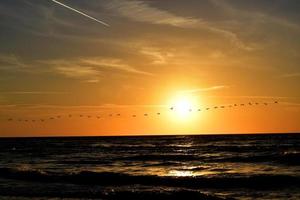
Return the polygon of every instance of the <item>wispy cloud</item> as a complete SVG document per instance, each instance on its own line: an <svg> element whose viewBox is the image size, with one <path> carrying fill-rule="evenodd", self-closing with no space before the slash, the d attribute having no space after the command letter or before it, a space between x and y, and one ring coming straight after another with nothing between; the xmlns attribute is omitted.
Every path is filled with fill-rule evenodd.
<svg viewBox="0 0 300 200"><path fill-rule="evenodd" d="M104 109L111 109L120 108L118 109L127 108L153 108L162 107L166 107L169 105L159 104L115 104L111 103L111 104L91 105L61 105L41 104L7 104L1 105L0 103L0 109L7 110L15 110L19 111L23 109L24 110L35 110L52 109L61 111L66 110L82 110L86 111L91 110L95 112L99 112L99 110Z"/></svg>
<svg viewBox="0 0 300 200"><path fill-rule="evenodd" d="M149 72L138 69L128 64L123 60L114 58L92 57L87 57L72 59L60 59L38 60L34 60L30 61L30 65L25 63L22 59L14 55L0 55L0 70L10 71L12 72L21 71L27 73L32 73L36 74L41 73L54 73L62 75L69 78L75 78L82 79L91 83L98 82L100 77L104 74L113 73L117 74L120 73L125 73L135 75L151 76L155 75Z"/></svg>
<svg viewBox="0 0 300 200"><path fill-rule="evenodd" d="M125 63L119 59L113 59L93 57L89 57L87 58L80 58L67 61L68 60L63 60L59 59L55 60L46 60L38 61L38 63L48 66L52 71L54 73L60 74L70 78L76 78L85 79L87 82L94 83L98 82L100 77L104 74L111 73L126 73L138 75L144 75L149 76L154 75L150 73L145 71L139 70Z"/></svg>
<svg viewBox="0 0 300 200"><path fill-rule="evenodd" d="M263 13L258 11L254 12L247 11L239 8L234 7L231 3L230 5L230 1L222 0L210 0L213 4L221 8L228 13L235 16L236 17L241 18L248 19L260 22L267 22L277 24L281 26L299 31L300 31L300 27L299 24L294 23L285 19L275 16L270 15L265 12Z"/></svg>
<svg viewBox="0 0 300 200"><path fill-rule="evenodd" d="M21 59L16 56L12 54L4 55L6 54L0 54L0 69L5 70L11 70L26 69L28 67Z"/></svg>
<svg viewBox="0 0 300 200"><path fill-rule="evenodd" d="M166 52L161 50L162 49L151 47L142 47L142 50L141 48L140 53L149 57L152 59L152 64L166 64L168 60L169 59L174 57L174 54L170 52Z"/></svg>
<svg viewBox="0 0 300 200"><path fill-rule="evenodd" d="M50 91L8 91L4 92L0 92L0 94L5 94L20 95L50 95L54 94L52 95L63 94L69 94L66 92Z"/></svg>
<svg viewBox="0 0 300 200"><path fill-rule="evenodd" d="M108 9L112 10L119 15L127 18L134 21L143 22L160 25L167 25L182 28L194 28L203 29L213 33L221 35L226 38L230 41L237 47L241 49L248 50L252 50L253 48L245 44L240 40L236 34L228 30L223 29L212 24L200 18L189 17L185 16L180 16L168 11L158 8L154 7L150 5L145 1L135 0L130 1L126 0L112 0L103 5Z"/></svg>
<svg viewBox="0 0 300 200"><path fill-rule="evenodd" d="M133 1L121 0L112 0L105 4L106 8L113 10L120 15L128 18L135 21L146 22L154 24L170 25L179 27L188 28L197 26L203 22L199 19L194 18L190 17L184 17L175 15L170 12L166 11L153 7L152 7L143 1L131 0Z"/></svg>
<svg viewBox="0 0 300 200"><path fill-rule="evenodd" d="M79 66L74 65L70 66L69 64L66 66L57 66L53 67L53 71L59 74L65 75L66 77L75 78L95 78L100 75L100 72L93 68L88 66Z"/></svg>
<svg viewBox="0 0 300 200"><path fill-rule="evenodd" d="M300 77L300 73L296 72L298 73L290 73L281 75L282 78L296 78Z"/></svg>
<svg viewBox="0 0 300 200"><path fill-rule="evenodd" d="M122 60L118 59L112 59L94 58L87 58L85 59L80 59L79 62L80 63L83 65L88 65L100 68L107 69L113 69L130 73L145 75L154 75L150 73L140 70L137 69L129 65L124 63Z"/></svg>
<svg viewBox="0 0 300 200"><path fill-rule="evenodd" d="M279 96L254 96L256 95L250 96L246 96L248 95L242 96L244 95L236 96L232 96L215 95L211 96L207 96L205 97L215 98L232 99L276 99L274 100L279 99L295 99L295 97Z"/></svg>
<svg viewBox="0 0 300 200"><path fill-rule="evenodd" d="M218 86L213 86L205 88L198 88L187 90L183 90L179 92L184 93L194 93L203 92L207 92L212 91L225 89L230 87L225 85L220 85Z"/></svg>

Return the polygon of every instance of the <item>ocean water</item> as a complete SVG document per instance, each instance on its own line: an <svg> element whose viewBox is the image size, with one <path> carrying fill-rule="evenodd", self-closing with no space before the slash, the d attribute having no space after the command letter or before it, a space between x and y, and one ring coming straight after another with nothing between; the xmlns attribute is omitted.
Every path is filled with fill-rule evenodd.
<svg viewBox="0 0 300 200"><path fill-rule="evenodd" d="M0 138L0 199L14 199L18 200L31 199L141 199L243 199L300 199L300 134L279 135L229 135L183 136L107 137L40 138Z"/></svg>

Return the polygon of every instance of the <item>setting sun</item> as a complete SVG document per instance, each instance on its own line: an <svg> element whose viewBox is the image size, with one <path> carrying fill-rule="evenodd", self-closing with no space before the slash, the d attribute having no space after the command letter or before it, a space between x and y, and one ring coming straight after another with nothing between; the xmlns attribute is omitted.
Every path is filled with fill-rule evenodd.
<svg viewBox="0 0 300 200"><path fill-rule="evenodd" d="M170 109L171 109L171 118L176 120L177 121L190 121L195 118L195 112L197 109L197 103L194 97L192 97L187 95L183 96L183 95L181 96L177 96L172 100L171 105L172 105Z"/></svg>

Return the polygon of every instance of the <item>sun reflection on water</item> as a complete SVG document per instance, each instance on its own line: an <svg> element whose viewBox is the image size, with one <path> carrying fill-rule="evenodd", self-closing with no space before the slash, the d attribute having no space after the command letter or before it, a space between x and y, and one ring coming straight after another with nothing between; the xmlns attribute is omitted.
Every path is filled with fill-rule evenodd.
<svg viewBox="0 0 300 200"><path fill-rule="evenodd" d="M188 177L195 176L193 172L192 171L178 170L172 170L168 172L168 176L172 176L183 177Z"/></svg>

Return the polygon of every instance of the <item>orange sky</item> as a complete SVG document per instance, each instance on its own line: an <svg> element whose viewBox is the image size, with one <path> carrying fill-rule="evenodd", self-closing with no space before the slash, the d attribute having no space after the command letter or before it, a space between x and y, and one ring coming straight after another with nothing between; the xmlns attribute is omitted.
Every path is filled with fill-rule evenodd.
<svg viewBox="0 0 300 200"><path fill-rule="evenodd" d="M14 2L6 0L1 3L0 44L0 136L98 135L159 134L251 133L272 132L276 133L300 131L300 98L299 93L300 79L299 58L300 46L300 32L299 15L293 1L213 1L181 1L177 0L153 1L132 1L122 0L81 2L68 0L64 3L108 24L109 28L95 21L51 2ZM279 100L279 104L239 107L197 112L199 108L255 102L267 102L272 103ZM194 107L192 112L182 113L168 109L184 99L187 101L187 107ZM18 122L18 119L37 120L62 115L60 120L48 120L42 123L30 123ZM80 113L91 118L79 118ZM110 113L122 115L109 117ZM99 114L103 119L96 119ZM148 118L142 115L148 113ZM73 117L67 118L70 113ZM8 121L9 117L15 120Z"/></svg>

